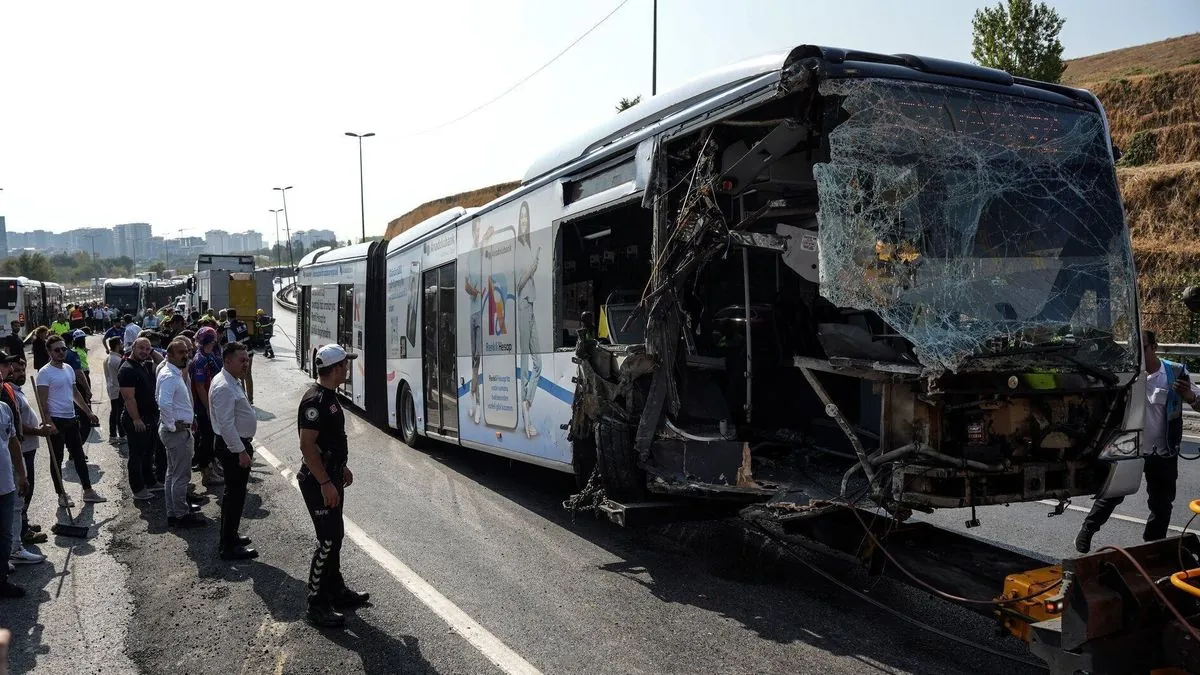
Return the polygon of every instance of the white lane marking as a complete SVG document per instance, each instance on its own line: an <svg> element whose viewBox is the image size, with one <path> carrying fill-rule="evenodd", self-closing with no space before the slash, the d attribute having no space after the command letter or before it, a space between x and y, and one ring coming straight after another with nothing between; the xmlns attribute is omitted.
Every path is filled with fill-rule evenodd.
<svg viewBox="0 0 1200 675"><path fill-rule="evenodd" d="M1116 519L1143 525L1147 524L1147 520L1115 513L1109 517ZM1091 509L1073 505L1067 505L1067 509L1084 513L1089 513ZM1039 500L1038 503L1050 506L1057 506L1058 502L1054 500ZM1184 527L1173 525L1168 525L1168 529L1183 533Z"/></svg>
<svg viewBox="0 0 1200 675"><path fill-rule="evenodd" d="M540 671L464 612L348 518L343 518L347 536L397 580L413 595L494 664L506 673L525 675L541 675ZM254 446L260 455L299 492L299 486L295 474L261 444L255 441Z"/></svg>

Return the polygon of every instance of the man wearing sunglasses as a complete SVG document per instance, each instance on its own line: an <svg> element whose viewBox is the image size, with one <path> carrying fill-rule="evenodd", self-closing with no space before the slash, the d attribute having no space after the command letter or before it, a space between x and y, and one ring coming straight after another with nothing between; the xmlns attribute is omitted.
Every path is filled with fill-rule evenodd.
<svg viewBox="0 0 1200 675"><path fill-rule="evenodd" d="M51 361L38 371L36 382L37 396L43 419L50 421L49 443L53 462L61 466L64 448L68 450L83 489L83 501L96 503L108 500L92 488L88 466L84 453L79 419L76 414L76 406L87 414L93 426L98 424L98 419L76 386L76 375L73 369L65 364L67 348L62 337L55 335L46 340ZM74 504L67 495L59 472L55 471L52 476L60 506L73 506Z"/></svg>

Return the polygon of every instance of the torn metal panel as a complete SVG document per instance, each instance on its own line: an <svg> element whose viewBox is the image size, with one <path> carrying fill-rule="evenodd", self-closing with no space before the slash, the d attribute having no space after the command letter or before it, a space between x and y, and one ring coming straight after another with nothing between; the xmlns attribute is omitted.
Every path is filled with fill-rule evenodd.
<svg viewBox="0 0 1200 675"><path fill-rule="evenodd" d="M830 161L813 168L818 184L821 294L837 306L873 311L912 344L915 355L931 374L957 370L972 356L1014 346L1043 343L1068 334L1106 337L1113 347L1104 356L1109 362L1136 363L1135 278L1131 248L1113 175L1103 120L1096 113L970 89L902 81L862 79L821 81L820 94L838 99L845 118L829 134Z"/></svg>

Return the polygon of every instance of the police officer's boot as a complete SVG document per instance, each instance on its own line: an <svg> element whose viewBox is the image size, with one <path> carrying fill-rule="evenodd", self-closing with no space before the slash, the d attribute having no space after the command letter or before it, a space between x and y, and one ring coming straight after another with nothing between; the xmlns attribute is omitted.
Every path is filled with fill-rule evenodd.
<svg viewBox="0 0 1200 675"><path fill-rule="evenodd" d="M341 610L359 607L365 604L369 601L370 595L368 592L358 592L344 587L332 600L332 603L335 608Z"/></svg>
<svg viewBox="0 0 1200 675"><path fill-rule="evenodd" d="M314 603L310 603L307 615L309 622L319 627L339 627L344 625L346 620L345 615L337 611L329 604L325 602L318 602Z"/></svg>

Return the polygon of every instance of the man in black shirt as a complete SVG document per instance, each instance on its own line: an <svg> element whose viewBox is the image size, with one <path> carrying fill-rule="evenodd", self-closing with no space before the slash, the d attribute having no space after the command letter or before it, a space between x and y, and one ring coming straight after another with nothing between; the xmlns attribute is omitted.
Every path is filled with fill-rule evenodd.
<svg viewBox="0 0 1200 675"><path fill-rule="evenodd" d="M21 325L20 321L12 321L11 326L11 333L5 336L3 341L5 350L10 356L19 356L24 357L24 341L19 336Z"/></svg>
<svg viewBox="0 0 1200 675"><path fill-rule="evenodd" d="M298 410L298 424L303 465L298 474L301 491L315 527L318 543L310 568L308 618L314 624L325 627L339 626L345 623L345 615L336 610L360 606L368 601L369 593L352 591L345 586L340 567L340 551L344 534L343 509L344 488L353 484L353 474L347 465L348 451L344 412L335 391L346 380L355 355L348 354L342 347L335 344L321 347L314 360L319 379L302 397Z"/></svg>
<svg viewBox="0 0 1200 675"><path fill-rule="evenodd" d="M155 374L153 369L152 350L150 340L140 337L133 341L130 355L120 366L117 377L124 406L121 422L126 431L128 442L128 476L133 498L139 501L148 501L154 497L154 492L161 492L164 486L155 479L154 463L159 412L155 394Z"/></svg>

